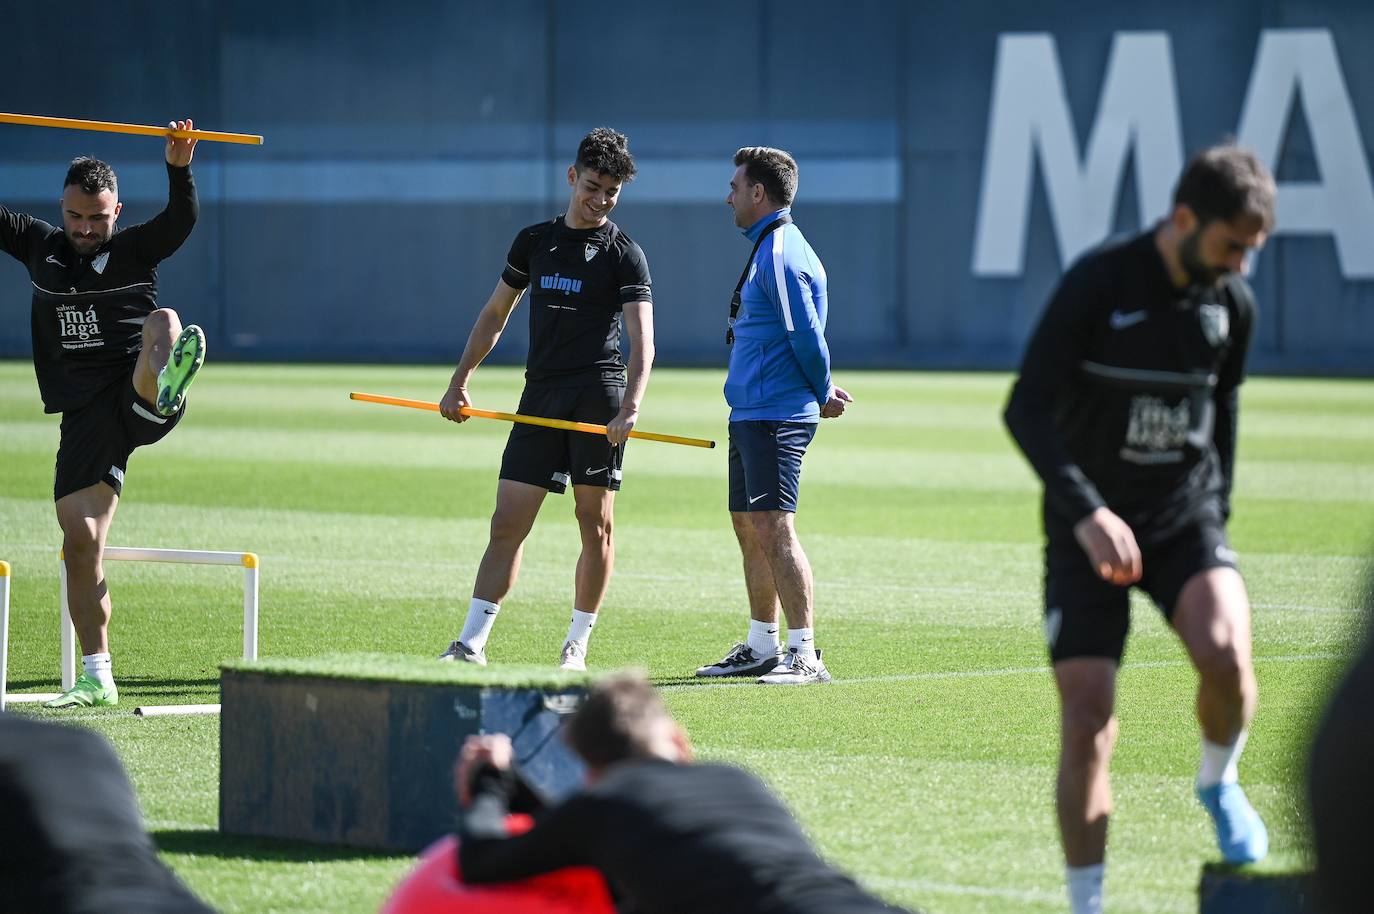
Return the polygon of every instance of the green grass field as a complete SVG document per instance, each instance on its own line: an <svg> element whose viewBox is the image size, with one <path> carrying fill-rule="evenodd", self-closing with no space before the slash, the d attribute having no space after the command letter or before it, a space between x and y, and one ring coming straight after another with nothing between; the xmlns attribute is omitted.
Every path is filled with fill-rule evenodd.
<svg viewBox="0 0 1374 914"><path fill-rule="evenodd" d="M794 690L692 681L693 668L716 659L745 632L745 597L725 507L725 419L719 372L655 371L641 428L721 440L715 451L638 442L629 449L617 514L618 567L589 656L592 667L647 667L704 756L744 764L768 780L800 817L824 854L887 898L932 912L1064 911L1062 872L1050 796L1057 746L1056 711L1040 635L1038 484L1000 427L1006 375L855 373L841 379L858 401L843 419L825 423L807 458L798 527L816 573L818 639L836 683ZM247 366L210 363L176 434L134 456L110 544L257 551L263 558L261 647L265 656L301 657L357 651L435 655L457 634L485 538L506 425L475 420L457 428L431 414L348 402L349 389L436 400L448 381L444 368ZM1361 625L1362 575L1374 531L1374 382L1253 379L1244 389L1233 537L1252 593L1261 706L1241 770L1249 794L1268 821L1279 865L1301 864L1308 844L1300 783L1309 728ZM240 576L234 569L111 564L114 657L123 703L119 711L51 714L98 730L112 738L135 781L149 826L170 864L203 898L224 911L372 912L410 862L405 857L226 838L216 834L218 725L214 718L132 718L139 702L217 702L218 664L240 651ZM1113 912L1195 912L1199 865L1215 857L1208 824L1190 789L1199 750L1191 712L1194 677L1179 646L1147 603L1137 603L1122 682L1107 896ZM42 416L30 364L0 362L0 557L14 564L10 688L51 690L57 671L57 530L50 501L57 418ZM550 498L527 546L522 575L487 649L493 663L555 663L566 627L577 538L570 497ZM514 369L481 370L474 391L480 407L513 410L521 378Z"/></svg>

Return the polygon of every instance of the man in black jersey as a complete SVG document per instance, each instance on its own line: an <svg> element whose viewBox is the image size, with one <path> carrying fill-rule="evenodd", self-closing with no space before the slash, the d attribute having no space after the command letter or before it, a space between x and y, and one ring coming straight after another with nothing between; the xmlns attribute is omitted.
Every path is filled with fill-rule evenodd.
<svg viewBox="0 0 1374 914"><path fill-rule="evenodd" d="M1238 784L1236 767L1256 703L1248 596L1226 536L1236 441L1238 398L1255 312L1251 291L1241 276L1248 254L1262 245L1273 226L1274 181L1253 155L1232 145L1197 154L1180 178L1171 215L1152 230L1084 256L1065 274L1030 341L1006 410L1006 424L1044 483L1046 633L1061 701L1062 737L1057 803L1074 914L1099 911L1110 797L1107 767L1118 727L1113 714L1115 684L1129 623L1128 590L1136 585L1150 595L1179 636L1200 676L1196 707L1203 737L1197 793L1214 820L1221 852L1229 862L1253 862L1267 853L1267 831Z"/></svg>
<svg viewBox="0 0 1374 914"><path fill-rule="evenodd" d="M107 633L112 605L103 573L102 556L132 450L164 438L183 417L186 392L204 357L204 335L197 325L182 328L177 312L157 306L157 267L187 239L197 219L198 203L190 167L196 140L168 137L165 148L170 190L167 207L150 221L120 231L115 228L121 210L116 175L106 163L90 158L76 158L68 171L61 200L63 229L0 206L0 247L27 267L33 286L31 316L34 365L46 413L62 413L54 488L57 518L62 529L70 614L83 651L83 671L72 688L45 706L55 708L117 704ZM191 120L169 123L169 129L192 130Z"/></svg>
<svg viewBox="0 0 1374 914"><path fill-rule="evenodd" d="M621 912L744 914L891 914L901 911L864 892L852 879L820 860L794 818L758 778L735 766L694 763L690 741L643 677L621 675L597 684L564 729L569 744L588 765L587 787L551 809L514 768L511 741L501 734L469 737L462 750L455 779L463 809L458 856L463 881L470 883L507 882L570 866L594 866L606 876ZM509 837L504 820L509 812L529 812L536 817L532 830Z"/></svg>
<svg viewBox="0 0 1374 914"><path fill-rule="evenodd" d="M587 644L612 572L614 553L612 530L614 493L620 488L624 446L637 420L654 355L650 277L642 249L608 219L622 188L637 172L624 135L602 127L584 137L566 177L572 193L565 214L519 231L511 247L505 270L476 321L440 407L444 418L464 422L460 409L472 405L467 386L475 369L493 348L526 287L531 287L529 348L525 388L517 411L523 414L607 425L606 437L521 424L513 425L502 461L488 547L480 563L464 629L440 659L486 664L485 646L501 602L514 585L523 545L547 493L562 494L571 483L582 545L576 573L572 619L559 661L563 668L584 670ZM621 356L621 314L632 343L628 369Z"/></svg>

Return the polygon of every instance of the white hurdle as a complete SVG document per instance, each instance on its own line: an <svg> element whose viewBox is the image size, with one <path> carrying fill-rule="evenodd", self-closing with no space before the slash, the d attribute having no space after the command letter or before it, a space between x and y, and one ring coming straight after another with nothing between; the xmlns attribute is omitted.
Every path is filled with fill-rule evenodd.
<svg viewBox="0 0 1374 914"><path fill-rule="evenodd" d="M243 651L245 659L256 659L258 655L259 585L260 559L254 552L232 552L118 547L106 546L103 555L104 561L134 561L164 563L239 566L244 567L244 610ZM59 552L60 567L61 629L61 674L63 691L70 689L76 680L77 650L75 631L70 618L67 573ZM209 713L206 705L183 706L196 709L186 713Z"/></svg>

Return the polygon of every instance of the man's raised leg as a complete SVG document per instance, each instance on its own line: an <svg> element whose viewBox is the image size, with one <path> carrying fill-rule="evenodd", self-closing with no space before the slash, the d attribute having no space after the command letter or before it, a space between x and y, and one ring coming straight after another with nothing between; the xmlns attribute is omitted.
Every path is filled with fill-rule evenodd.
<svg viewBox="0 0 1374 914"><path fill-rule="evenodd" d="M1118 729L1114 711L1115 683L1118 665L1111 659L1083 656L1055 662L1054 671L1061 707L1061 748L1056 789L1056 805L1066 865L1067 882L1073 914L1100 914L1108 822L1112 807L1108 768Z"/></svg>
<svg viewBox="0 0 1374 914"><path fill-rule="evenodd" d="M142 399L151 404L164 416L173 414L183 405L187 391L204 360L205 340L203 330L194 324L183 328L178 314L173 309L161 308L149 313L142 327L142 348L134 370L133 382L135 390Z"/></svg>
<svg viewBox="0 0 1374 914"><path fill-rule="evenodd" d="M1220 851L1229 863L1250 863L1265 857L1268 847L1267 829L1239 786L1237 767L1257 701L1257 688L1252 659L1250 607L1243 580L1233 567L1217 567L1198 572L1183 586L1171 620L1199 674L1197 713L1202 733L1202 759L1196 785L1198 797L1214 820Z"/></svg>
<svg viewBox="0 0 1374 914"><path fill-rule="evenodd" d="M502 601L513 587L517 576L524 543L533 525L547 492L543 487L501 478L498 482L496 505L490 524L489 543L479 565L468 613L462 633L438 659L445 660L461 660L486 665L484 649Z"/></svg>
<svg viewBox="0 0 1374 914"><path fill-rule="evenodd" d="M103 553L109 528L118 503L118 495L103 481L64 496L55 505L58 521L63 533L63 558L68 580L68 608L82 651L83 671L71 689L44 706L51 708L61 708L117 704L118 698L113 678L108 638L111 604L103 568Z"/></svg>

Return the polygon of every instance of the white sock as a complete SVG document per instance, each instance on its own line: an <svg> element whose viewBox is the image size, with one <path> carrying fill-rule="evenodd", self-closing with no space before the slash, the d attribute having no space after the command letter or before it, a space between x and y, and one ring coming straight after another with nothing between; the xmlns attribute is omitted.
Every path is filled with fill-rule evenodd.
<svg viewBox="0 0 1374 914"><path fill-rule="evenodd" d="M105 687L110 687L114 685L112 673L112 661L110 652L103 652L90 655L83 655L82 660L85 673Z"/></svg>
<svg viewBox="0 0 1374 914"><path fill-rule="evenodd" d="M815 660L814 628L789 629L787 644L789 650L796 649L797 653L802 659Z"/></svg>
<svg viewBox="0 0 1374 914"><path fill-rule="evenodd" d="M1205 788L1221 783L1234 783L1238 781L1238 761L1248 738L1248 731L1242 730L1234 744L1228 746L1211 743L1204 737L1202 741L1201 761L1196 783L1197 788Z"/></svg>
<svg viewBox="0 0 1374 914"><path fill-rule="evenodd" d="M576 641L586 645L597 619L597 613L587 613L574 608L567 637L567 641Z"/></svg>
<svg viewBox="0 0 1374 914"><path fill-rule="evenodd" d="M459 640L470 649L481 652L484 648L500 608L499 604L473 597L470 602L467 618Z"/></svg>
<svg viewBox="0 0 1374 914"><path fill-rule="evenodd" d="M1071 905L1072 914L1101 914L1105 864L1077 867L1066 867L1066 878Z"/></svg>
<svg viewBox="0 0 1374 914"><path fill-rule="evenodd" d="M769 623L751 619L746 643L748 647L760 656L768 656L778 653L780 645L779 632L779 627L776 621Z"/></svg>

